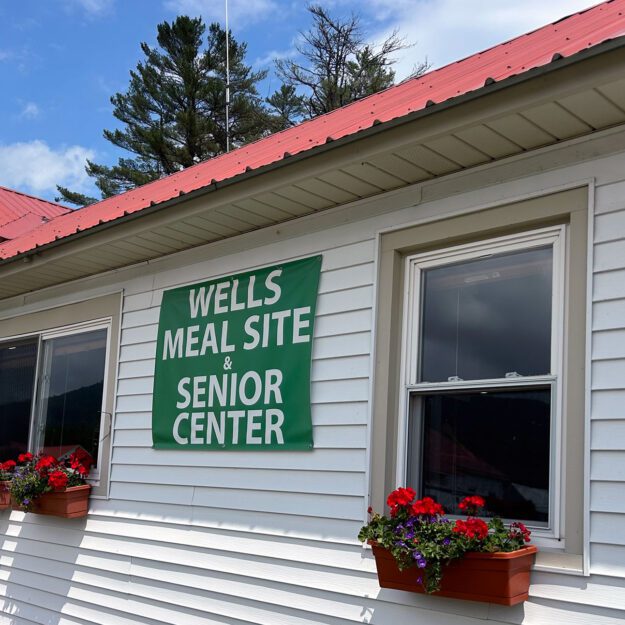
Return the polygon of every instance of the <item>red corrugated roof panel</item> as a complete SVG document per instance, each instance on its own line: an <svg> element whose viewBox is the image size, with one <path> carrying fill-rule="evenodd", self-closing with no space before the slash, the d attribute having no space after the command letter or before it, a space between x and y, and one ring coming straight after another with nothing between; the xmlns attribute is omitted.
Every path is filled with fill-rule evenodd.
<svg viewBox="0 0 625 625"><path fill-rule="evenodd" d="M70 212L68 208L24 193L0 186L0 226L9 222L22 217L26 214L31 213L51 219L60 215Z"/></svg>
<svg viewBox="0 0 625 625"><path fill-rule="evenodd" d="M401 84L289 129L214 158L162 179L79 210L74 211L14 240L0 244L0 258L8 258L119 217L174 198L182 192L188 193L210 185L212 181L224 181L243 173L248 169L255 169L282 160L287 152L294 155L325 144L328 137L337 139L351 135L371 126L376 121L385 122L425 108L430 101L440 103L483 87L487 79L498 81L550 63L556 53L566 57L625 34L625 0L611 0L591 8Z"/></svg>

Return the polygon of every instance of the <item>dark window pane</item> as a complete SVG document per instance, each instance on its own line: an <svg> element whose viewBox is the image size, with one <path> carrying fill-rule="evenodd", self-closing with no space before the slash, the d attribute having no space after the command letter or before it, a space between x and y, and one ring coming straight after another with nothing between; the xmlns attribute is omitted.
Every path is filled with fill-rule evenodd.
<svg viewBox="0 0 625 625"><path fill-rule="evenodd" d="M29 429L35 377L37 354L37 341L25 342L0 345L0 460L16 459L18 454L25 452L28 447Z"/></svg>
<svg viewBox="0 0 625 625"><path fill-rule="evenodd" d="M106 341L106 329L53 339L44 342L44 380L42 385L40 421L43 427L42 446L45 452L57 456L65 456L72 452L76 447L81 446L97 460L102 403Z"/></svg>
<svg viewBox="0 0 625 625"><path fill-rule="evenodd" d="M506 373L516 372L524 376L550 373L552 272L552 247L504 254L423 271L423 302L420 382L446 381L451 377L457 376L464 380L477 379L503 378Z"/></svg>
<svg viewBox="0 0 625 625"><path fill-rule="evenodd" d="M503 517L545 524L548 520L549 492L550 406L551 389L478 391L431 394L412 398L409 464L409 482L420 494L433 497L443 505L449 513L461 514L457 504L464 496L477 494L485 497L489 512Z"/></svg>

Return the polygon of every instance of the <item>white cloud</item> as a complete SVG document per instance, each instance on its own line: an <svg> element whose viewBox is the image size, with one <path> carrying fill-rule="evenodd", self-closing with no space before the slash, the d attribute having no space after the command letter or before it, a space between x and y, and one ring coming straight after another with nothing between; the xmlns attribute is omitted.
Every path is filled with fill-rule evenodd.
<svg viewBox="0 0 625 625"><path fill-rule="evenodd" d="M265 68L268 66L273 68L274 61L279 60L292 58L297 55L297 51L295 47L284 50L271 50L262 56L255 59L253 63L253 67Z"/></svg>
<svg viewBox="0 0 625 625"><path fill-rule="evenodd" d="M39 117L41 112L39 108L36 103L32 102L28 102L24 104L24 105L19 115L19 118L24 119L31 120L35 119Z"/></svg>
<svg viewBox="0 0 625 625"><path fill-rule="evenodd" d="M115 0L64 0L69 7L75 7L80 9L92 16L97 16L107 12L112 6Z"/></svg>
<svg viewBox="0 0 625 625"><path fill-rule="evenodd" d="M268 18L285 9L280 9L277 0L229 0L228 4L229 16L229 26L232 31L238 30L248 25ZM207 23L215 21L225 24L225 9L224 0L165 0L164 5L166 9L175 13L195 16L201 15Z"/></svg>
<svg viewBox="0 0 625 625"><path fill-rule="evenodd" d="M559 19L574 12L582 10L596 3L592 0L526 0L522 2L512 3L492 0L368 0L366 11L366 17L384 25L374 36L374 40L381 41L396 27L408 42L417 44L400 54L396 69L399 79L409 74L413 67L426 57L435 68L465 57Z"/></svg>
<svg viewBox="0 0 625 625"><path fill-rule="evenodd" d="M86 160L94 158L95 152L82 146L63 146L58 149L53 149L45 141L35 140L28 142L20 142L4 145L0 144L0 185L39 195L54 195L57 184L82 192L92 191L92 183L85 171Z"/></svg>

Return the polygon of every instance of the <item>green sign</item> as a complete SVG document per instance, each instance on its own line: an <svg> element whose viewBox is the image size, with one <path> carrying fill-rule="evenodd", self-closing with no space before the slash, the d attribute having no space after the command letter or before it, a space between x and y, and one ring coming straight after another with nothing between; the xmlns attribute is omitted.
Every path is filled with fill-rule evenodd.
<svg viewBox="0 0 625 625"><path fill-rule="evenodd" d="M321 255L176 289L164 291L159 321L153 399L153 446L162 449L261 450L308 450L313 448L310 403L310 375L313 330L321 262Z"/></svg>

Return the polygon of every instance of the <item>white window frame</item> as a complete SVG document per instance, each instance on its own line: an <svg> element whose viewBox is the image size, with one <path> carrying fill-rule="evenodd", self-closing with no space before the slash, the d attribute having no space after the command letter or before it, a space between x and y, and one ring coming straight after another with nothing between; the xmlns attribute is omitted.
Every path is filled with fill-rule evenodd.
<svg viewBox="0 0 625 625"><path fill-rule="evenodd" d="M2 338L2 343L8 343L22 340L37 339L37 356L35 368L35 377L29 422L28 450L34 454L38 436L37 431L39 424L39 395L43 372L43 341L51 339L80 334L97 330L105 329L107 333L105 354L103 388L101 404L101 414L99 435L98 456L96 460L96 467L92 467L88 478L88 482L95 485L99 484L103 459L103 447L110 433L112 415L104 411L108 390L108 371L110 360L112 323L112 317L103 318L35 332Z"/></svg>
<svg viewBox="0 0 625 625"><path fill-rule="evenodd" d="M532 528L535 544L562 549L566 546L560 531L564 507L562 481L562 455L563 435L562 412L564 393L564 354L565 320L564 315L566 258L566 225L560 225L507 236L498 237L409 256L405 259L404 308L402 328L402 342L397 447L396 484L406 484L407 475L409 411L411 395L418 393L502 387L552 386L550 442L549 521L547 527L539 526ZM480 380L465 380L430 383L418 381L418 373L420 346L422 274L423 270L500 254L547 246L553 246L551 361L550 373L546 375Z"/></svg>

